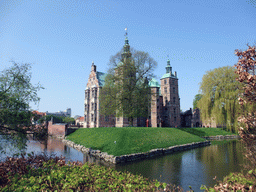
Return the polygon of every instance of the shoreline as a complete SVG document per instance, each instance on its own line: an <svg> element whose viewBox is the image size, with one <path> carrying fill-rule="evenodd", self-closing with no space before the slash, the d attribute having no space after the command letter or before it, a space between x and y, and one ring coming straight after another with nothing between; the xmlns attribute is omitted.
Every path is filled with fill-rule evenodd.
<svg viewBox="0 0 256 192"><path fill-rule="evenodd" d="M170 154L174 154L173 153L187 150L206 146L211 145L211 143L209 140L223 140L234 139L238 139L241 137L238 135L225 135L227 136L220 135L216 135L218 136L213 136L201 137L208 140L202 142L196 142L180 145L173 146L166 148L162 148L152 149L146 152L135 153L131 154L118 156L110 155L106 152L102 152L99 150L95 150L91 148L87 148L83 145L77 144L72 141L66 139L66 135L65 137L61 136L51 136L49 137L54 137L59 139L67 145L83 153L89 154L97 159L103 160L108 163L115 164L123 164L129 162L140 161L146 159L157 157Z"/></svg>
<svg viewBox="0 0 256 192"><path fill-rule="evenodd" d="M138 161L142 160L156 157L174 153L177 152L191 149L206 146L211 145L210 141L196 142L180 145L172 146L167 148L163 148L151 149L152 150L146 152L136 153L125 155L118 156L110 155L106 152L101 152L100 150L96 150L89 148L84 147L83 145L77 144L72 141L68 140L64 137L60 137L56 137L62 140L66 145L84 153L86 153L98 159L100 159L113 164L122 164L128 162ZM55 137L57 136L52 136Z"/></svg>
<svg viewBox="0 0 256 192"><path fill-rule="evenodd" d="M137 161L141 161L142 160L161 156L175 153L176 152L197 148L207 146L212 144L209 140L223 140L234 139L238 139L241 137L238 135L216 135L218 136L213 136L201 137L207 140L206 141L189 143L181 145L177 145L166 148L162 148L152 149L146 152L134 153L131 154L118 156L110 155L106 152L102 152L99 150L95 150L91 148L87 148L83 145L77 144L72 141L66 139L66 137L60 136L50 136L56 138L61 139L61 141L70 147L71 147L77 150L90 155L96 158L112 164L121 164L129 162Z"/></svg>

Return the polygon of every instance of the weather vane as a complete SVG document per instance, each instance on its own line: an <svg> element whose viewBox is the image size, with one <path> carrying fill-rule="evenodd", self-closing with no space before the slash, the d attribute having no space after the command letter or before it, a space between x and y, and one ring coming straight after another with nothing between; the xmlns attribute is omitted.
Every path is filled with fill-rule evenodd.
<svg viewBox="0 0 256 192"><path fill-rule="evenodd" d="M127 36L128 35L127 30L127 26L125 29L125 36Z"/></svg>

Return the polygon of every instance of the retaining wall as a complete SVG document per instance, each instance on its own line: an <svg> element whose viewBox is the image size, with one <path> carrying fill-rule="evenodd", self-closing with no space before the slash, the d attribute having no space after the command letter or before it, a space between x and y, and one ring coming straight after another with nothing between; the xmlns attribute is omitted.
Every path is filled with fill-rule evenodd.
<svg viewBox="0 0 256 192"><path fill-rule="evenodd" d="M100 150L94 150L90 148L87 148L81 145L75 144L74 142L64 139L61 141L67 144L67 145L85 153L87 153L97 158L103 159L108 162L110 162L114 164L118 164L123 163L140 160L158 156L161 156L167 154L171 154L175 152L182 151L194 148L210 145L210 141L198 142L181 145L174 146L166 148L153 149L147 152L143 153L138 153L126 155L119 156L109 155L105 152L101 152Z"/></svg>
<svg viewBox="0 0 256 192"><path fill-rule="evenodd" d="M214 140L229 139L238 139L242 138L238 135L224 135L226 136L220 135L216 135L218 136L213 136L201 137L208 140Z"/></svg>

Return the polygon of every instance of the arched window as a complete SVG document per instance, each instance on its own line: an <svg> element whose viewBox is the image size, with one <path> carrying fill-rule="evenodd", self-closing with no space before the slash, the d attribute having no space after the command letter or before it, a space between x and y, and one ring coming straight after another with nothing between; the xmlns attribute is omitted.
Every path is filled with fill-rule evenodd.
<svg viewBox="0 0 256 192"><path fill-rule="evenodd" d="M166 84L166 78L164 81L164 84Z"/></svg>
<svg viewBox="0 0 256 192"><path fill-rule="evenodd" d="M173 93L175 93L175 87L173 87Z"/></svg>

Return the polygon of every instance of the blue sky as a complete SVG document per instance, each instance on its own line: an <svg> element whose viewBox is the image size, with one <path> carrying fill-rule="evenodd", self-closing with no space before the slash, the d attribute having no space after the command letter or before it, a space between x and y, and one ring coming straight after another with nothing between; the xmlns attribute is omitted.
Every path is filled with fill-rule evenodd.
<svg viewBox="0 0 256 192"><path fill-rule="evenodd" d="M130 46L138 50L148 52L158 63L155 73L158 81L165 72L165 68L168 54L173 71L177 71L179 82L179 92L181 108L184 111L192 107L194 96L198 93L201 80L206 71L225 66L232 66L237 63L238 57L234 55L234 49L246 50L248 42L251 46L255 44L256 18L256 2L252 0L220 0L216 1L194 0L96 0L56 0L52 1L30 0L0 0L0 71L12 65L9 61L13 60L18 63L32 63L32 84L39 82L46 88L37 93L41 98L39 106L31 104L32 109L52 112L63 111L68 107L72 108L72 116L78 115L82 116L84 112L84 92L89 75L92 61L94 61L98 71L107 72L107 64L111 56L120 50L124 44L125 27L127 27Z"/></svg>

